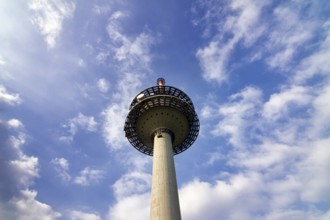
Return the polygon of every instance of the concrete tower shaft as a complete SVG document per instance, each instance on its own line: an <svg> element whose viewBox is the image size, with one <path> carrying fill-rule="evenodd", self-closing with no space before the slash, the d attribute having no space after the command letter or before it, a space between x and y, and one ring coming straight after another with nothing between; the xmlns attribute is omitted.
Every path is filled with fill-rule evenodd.
<svg viewBox="0 0 330 220"><path fill-rule="evenodd" d="M150 219L153 220L159 219L160 220L180 220L181 218L177 185L173 154L171 135L163 129L159 129L154 137L154 149L153 160L152 183L151 202L150 215Z"/></svg>

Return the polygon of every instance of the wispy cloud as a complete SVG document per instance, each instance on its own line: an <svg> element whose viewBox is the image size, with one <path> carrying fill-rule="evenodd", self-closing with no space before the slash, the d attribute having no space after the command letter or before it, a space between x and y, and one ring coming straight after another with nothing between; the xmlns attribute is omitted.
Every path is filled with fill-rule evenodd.
<svg viewBox="0 0 330 220"><path fill-rule="evenodd" d="M329 134L329 123L327 123L330 119L330 103L326 100L329 100L330 96L330 85L329 83L324 86L324 87L320 89L317 96L313 101L313 109L312 113L313 117L311 122L312 126L309 134L311 138L312 137L327 137Z"/></svg>
<svg viewBox="0 0 330 220"><path fill-rule="evenodd" d="M297 8L300 9L299 6L293 3L293 5L287 4L289 5L279 6L274 9L273 13L274 19L270 33L266 42L267 49L271 51L271 53L266 60L267 64L272 68L287 68L291 63L300 46L301 46L312 37L315 30L315 24L309 20L310 21L305 21L303 13L297 13Z"/></svg>
<svg viewBox="0 0 330 220"><path fill-rule="evenodd" d="M217 179L215 183L197 180L184 185L180 192L183 216L190 219L199 218L199 213L203 213L205 219L223 218L230 219L242 218L247 219L256 219L255 213L263 213L259 219L276 219L287 218L308 219L313 218L326 219L329 213L322 209L312 211L299 205L301 203L324 204L330 194L329 177L322 174L329 165L330 152L328 150L329 141L328 134L329 124L320 122L322 120L327 120L329 116L328 111L329 105L323 100L330 94L326 92L330 86L327 84L322 86L321 93L316 93L306 88L292 86L284 89L279 93L282 97L277 100L277 92L266 101L260 100L260 91L258 96L253 95L242 98L244 92L233 95L228 102L221 105L219 113L219 125L222 131L227 131L229 143L236 147L235 150L228 150L226 164L241 171L237 174L233 173L223 179ZM195 208L191 209L190 190L201 193L200 195L195 195L198 201ZM249 199L244 204L250 203L252 207L240 206L236 199L236 193L241 197ZM217 201L218 206L213 208L207 201ZM246 195L240 191L241 187L245 189L252 194ZM217 195L213 199L205 200L206 195ZM219 207L227 207L229 211L223 210L219 211ZM318 129L312 135L310 129ZM245 180L253 184L244 184ZM319 117L323 119L315 123ZM305 108L310 111L304 112ZM250 99L246 97L255 97ZM199 210L195 212L190 210ZM308 191L304 190L308 187Z"/></svg>
<svg viewBox="0 0 330 220"><path fill-rule="evenodd" d="M264 187L262 184L261 175L249 173L250 174L241 174L233 176L228 181L218 180L213 184L206 182L197 179L185 185L180 191L180 199L182 214L182 218L196 220L200 218L210 220L215 218L234 219L253 219L250 213L253 212L263 212L265 207L264 203L264 197L260 196L254 198L255 193ZM208 208L208 212L204 211Z"/></svg>
<svg viewBox="0 0 330 220"><path fill-rule="evenodd" d="M70 219L73 220L101 220L101 218L98 214L94 213L85 212L81 211L74 210L70 212Z"/></svg>
<svg viewBox="0 0 330 220"><path fill-rule="evenodd" d="M75 184L83 186L88 186L99 183L99 181L103 179L105 175L105 171L101 169L96 169L89 167L88 166L81 170L78 175L74 176L73 174L70 174L70 167L69 169L70 164L68 160L64 158L55 158L51 160L51 164L53 164L55 170L60 178L66 183Z"/></svg>
<svg viewBox="0 0 330 220"><path fill-rule="evenodd" d="M16 105L21 103L21 99L19 94L15 94L7 92L6 86L5 88L3 85L0 85L0 102L3 102L9 105Z"/></svg>
<svg viewBox="0 0 330 220"><path fill-rule="evenodd" d="M276 120L280 118L287 117L288 115L289 110L293 111L289 108L295 107L296 108L300 106L304 106L311 103L310 102L312 97L311 96L311 92L309 87L295 86L290 87L292 88L283 88L283 89L280 93L276 93L272 94L269 100L264 104L263 111L262 113L265 118L272 120Z"/></svg>
<svg viewBox="0 0 330 220"><path fill-rule="evenodd" d="M32 23L39 27L41 33L44 37L47 44L50 48L54 47L56 44L56 40L60 33L62 29L63 23L64 20L70 18L73 14L75 10L75 3L59 0L61 1L33 0L29 1L29 7L33 12L34 10L34 14L31 18Z"/></svg>
<svg viewBox="0 0 330 220"><path fill-rule="evenodd" d="M295 75L293 79L296 83L303 83L315 76L320 75L322 76L329 77L330 73L330 65L327 58L330 56L330 21L326 21L326 22L319 24L322 28L322 30L321 30L324 34L324 38L320 43L319 47L315 52L308 56L303 58L299 64L296 69Z"/></svg>
<svg viewBox="0 0 330 220"><path fill-rule="evenodd" d="M298 170L297 179L303 184L300 193L301 198L303 201L310 202L314 204L319 204L326 203L330 195L330 185L329 187L330 178L328 175L324 175L324 173L327 173L327 170L330 165L330 152L329 148L330 140L328 137L323 139L318 140L309 143L305 145L306 149L306 159L297 164ZM307 188L310 190L303 190ZM314 146L311 148L308 146Z"/></svg>
<svg viewBox="0 0 330 220"><path fill-rule="evenodd" d="M210 42L207 47L200 48L196 56L204 63L201 55L210 57L220 64L216 69L223 70L223 65L231 62L227 59L231 53L239 50L238 45L248 47L254 45L257 55L248 62L253 62L258 59L266 64L270 69L279 71L286 76L286 80L277 85L277 89L268 94L259 87L247 87L239 92L229 96L228 100L217 105L206 104L202 109L202 115L209 133L226 137L228 144L235 147L221 152L227 160L220 161L238 172L228 173L225 178L221 176L213 182L198 180L191 181L180 189L180 199L183 217L190 219L307 219L328 219L330 212L325 207L330 194L329 177L323 173L329 165L329 134L330 106L328 101L330 97L329 73L329 62L326 61L329 56L329 22L316 17L317 6L313 2L308 10L294 0L285 4L273 5L271 12L273 16L262 22L263 10L267 10L268 4L258 10L259 15L253 20L250 33L255 36L249 41L244 36L244 31L233 34L224 27L230 24L237 24L242 11L230 15L220 13L222 17L208 14L198 23L206 25L209 18L222 29L223 33L209 30L216 27L207 26ZM257 24L269 31L252 33ZM217 74L213 79L221 83L226 75ZM202 66L204 76L208 81L212 81ZM310 40L321 35L316 43L311 44ZM315 16L315 19L305 18L306 13ZM225 54L225 60L214 54ZM238 1L232 1L230 8L234 4L240 5ZM223 45L224 42L229 44L235 42L233 46ZM323 34L317 36L316 28ZM225 11L228 6L221 5ZM214 120L218 121L217 125L213 125ZM237 198L244 198L242 203ZM216 9L209 8L210 13ZM240 35L238 41L233 40ZM243 4L253 4L251 1ZM235 30L235 25L229 26ZM217 52L223 48L224 52Z"/></svg>
<svg viewBox="0 0 330 220"><path fill-rule="evenodd" d="M103 134L105 141L110 147L112 149L120 149L126 141L124 137L123 127L129 104L141 87L143 78L144 80L150 73L150 62L152 57L150 49L156 40L152 33L148 30L144 30L136 36L132 36L126 35L124 31L120 27L120 20L127 16L123 11L115 11L110 18L107 29L111 42L110 51L115 57L110 61L117 67L116 72L121 76L113 89L115 91L112 96L112 103L104 110L102 114L104 118Z"/></svg>
<svg viewBox="0 0 330 220"><path fill-rule="evenodd" d="M126 197L119 201L113 206L110 208L108 214L107 219L125 220L128 219L144 220L149 218L149 210L150 198L148 193L144 193L146 194L140 194L127 197ZM126 210L130 210L129 212Z"/></svg>
<svg viewBox="0 0 330 220"><path fill-rule="evenodd" d="M120 27L120 20L128 16L123 12L117 11L112 14L108 24L107 30L112 43L110 49L115 58L111 61L117 66L116 72L121 75L120 79L114 85L114 92L112 96L112 103L104 110L102 114L104 118L103 136L108 146L113 150L120 150L127 142L124 136L123 128L129 105L133 98L141 88L143 80L151 74L150 65L152 57L150 49L156 40L153 33L146 29L136 36L131 36L124 33ZM146 219L149 215L149 193L147 192L150 188L150 174L145 171L145 167L151 163L146 157L142 158L139 156L131 155L129 161L123 161L123 164L129 168L127 172L122 175L112 186L117 202L110 207L108 215L108 219ZM128 207L133 212L126 212ZM104 60L109 55L102 56Z"/></svg>
<svg viewBox="0 0 330 220"><path fill-rule="evenodd" d="M20 120L16 119L11 119L6 123L10 126L8 127L17 128L21 128L25 126L23 124Z"/></svg>
<svg viewBox="0 0 330 220"><path fill-rule="evenodd" d="M38 158L36 157L31 156L27 156L23 154L17 159L10 161L9 165L13 171L14 172L19 176L18 182L23 185L28 185L33 178L38 176ZM13 142L20 141L22 140L12 139Z"/></svg>
<svg viewBox="0 0 330 220"><path fill-rule="evenodd" d="M6 65L6 63L5 59L1 56L0 57L0 66L2 66Z"/></svg>
<svg viewBox="0 0 330 220"><path fill-rule="evenodd" d="M98 183L104 176L104 171L102 170L97 169L93 169L89 167L86 167L81 171L79 176L75 177L74 182L76 184L84 186L87 186L91 184Z"/></svg>
<svg viewBox="0 0 330 220"><path fill-rule="evenodd" d="M198 50L196 54L196 55L200 62L201 67L203 72L203 76L206 80L211 82L214 81L219 83L220 84L226 81L228 76L227 67L227 63L229 59L229 54L231 51L233 47L233 42L225 46L221 45L220 46L218 41L211 41L208 46Z"/></svg>
<svg viewBox="0 0 330 220"><path fill-rule="evenodd" d="M110 82L107 80L103 78L99 79L97 82L97 86L100 91L100 92L105 93L107 93L110 87Z"/></svg>
<svg viewBox="0 0 330 220"><path fill-rule="evenodd" d="M61 141L72 142L73 140L73 138L78 131L80 129L85 130L89 132L95 132L97 128L98 125L93 116L85 116L84 114L80 113L77 114L79 115L71 119L69 119L67 123L62 125L64 129L65 128L66 128L69 135L59 137Z"/></svg>
<svg viewBox="0 0 330 220"><path fill-rule="evenodd" d="M62 180L67 182L71 180L71 177L69 173L69 162L64 158L54 158L56 159L52 159L51 162L55 167L54 167L56 171L61 178Z"/></svg>
<svg viewBox="0 0 330 220"><path fill-rule="evenodd" d="M209 157L207 161L202 165L206 166L210 166L214 165L217 161L223 160L225 159L223 155L222 156L220 152L212 152L214 153L209 153Z"/></svg>
<svg viewBox="0 0 330 220"><path fill-rule="evenodd" d="M29 189L33 183L35 178L39 176L39 159L34 156L28 156L22 149L26 141L26 134L22 131L23 123L16 119L11 119L7 123L0 121L0 153L2 156L2 160L0 160L0 176L1 180L0 193L0 219L17 219L22 220L27 218L30 219L54 219L62 215L61 214L53 210L52 207L44 203L40 202L36 199L37 192Z"/></svg>
<svg viewBox="0 0 330 220"><path fill-rule="evenodd" d="M136 75L133 73L124 73L121 79L118 83L116 88L117 92L113 96L114 102L105 109L102 113L104 118L103 133L104 138L106 142L110 147L112 149L120 149L127 141L124 136L123 128L126 116L128 112L129 103L132 101L132 97L134 97L134 92L138 93L138 89L141 85L141 80L142 76Z"/></svg>
<svg viewBox="0 0 330 220"><path fill-rule="evenodd" d="M38 158L33 156L28 156L23 152L22 148L26 141L26 134L22 130L23 124L18 121L13 124L19 124L22 126L11 126L13 123L12 119L6 123L1 122L1 129L3 134L1 138L2 145L1 148L2 154L6 160L0 162L4 164L2 164L2 174L5 175L4 180L4 187L12 188L15 184L20 187L28 187L39 174ZM14 133L14 135L10 135L8 134L10 131ZM7 183L9 184L7 187Z"/></svg>
<svg viewBox="0 0 330 220"><path fill-rule="evenodd" d="M106 5L99 6L101 5L95 5L92 10L93 12L94 13L98 15L103 15L108 13L112 10L111 6L108 5L104 6Z"/></svg>
<svg viewBox="0 0 330 220"><path fill-rule="evenodd" d="M121 220L128 219L132 218L141 220L149 218L150 197L151 183L151 175L148 171L151 166L151 158L141 154L137 152L133 152L129 154L125 151L125 156L130 158L130 160L122 161L123 166L127 166L127 172L122 175L112 186L116 201L109 209L108 214L108 219L116 219ZM132 212L126 212L128 206ZM136 215L132 215L133 211Z"/></svg>
<svg viewBox="0 0 330 220"><path fill-rule="evenodd" d="M51 220L56 219L61 216L61 214L52 210L51 206L48 205L40 202L36 200L37 192L26 189L21 191L21 195L19 197L15 197L10 200L7 207L11 212L10 214L5 212L3 220L4 219L15 219L19 220L30 219L40 220L47 219ZM2 213L0 215L0 216L4 214Z"/></svg>
<svg viewBox="0 0 330 220"><path fill-rule="evenodd" d="M151 187L150 182L151 184L151 175L148 173L141 172L135 171L136 172L131 172L124 175L118 180L114 183L113 187L115 195L117 199L121 199L135 194L140 194L144 193L149 192L149 191Z"/></svg>
<svg viewBox="0 0 330 220"><path fill-rule="evenodd" d="M238 93L234 94L229 97L229 102L219 107L218 112L221 118L218 124L217 124L212 132L213 135L229 135L229 142L234 146L240 146L244 145L245 136L245 132L251 125L251 119L256 117L260 114L259 110L261 102L262 97L262 93L260 89L252 87L247 87Z"/></svg>
<svg viewBox="0 0 330 220"><path fill-rule="evenodd" d="M260 59L273 69L280 69L284 71L288 71L292 69L295 57L306 51L304 44L309 42L313 37L317 28L320 26L319 21L311 19L305 16L303 7L300 3L293 1L279 5L274 8L270 1L263 1L262 4L251 1L243 1L234 0L227 4L211 1L199 1L194 7L204 10L204 14L195 17L194 22L204 28L207 35L207 39L211 38L206 46L202 47L197 50L196 55L200 63L203 77L209 82L216 82L220 84L227 82L230 73L234 65L229 61L233 60L232 54L239 51L243 48L250 48L253 44L252 54L242 55L245 56L242 60L248 60L252 62ZM314 8L317 8L315 3L311 3L311 7L310 14L317 13ZM262 45L256 43L258 40L263 42ZM272 16L268 16L270 12ZM273 7L270 10L269 6Z"/></svg>
<svg viewBox="0 0 330 220"><path fill-rule="evenodd" d="M228 77L230 70L228 63L234 50L238 43L242 41L246 47L251 46L260 36L264 30L263 22L260 22L260 17L264 6L267 5L267 1L257 3L252 1L240 1L236 0L227 5L212 1L200 1L194 6L204 10L203 16L195 18L194 22L205 26L205 31L214 33L210 41L207 46L198 49L196 55L199 60L203 77L210 82L216 82L220 85L228 80ZM225 12L231 15L229 16L225 16Z"/></svg>

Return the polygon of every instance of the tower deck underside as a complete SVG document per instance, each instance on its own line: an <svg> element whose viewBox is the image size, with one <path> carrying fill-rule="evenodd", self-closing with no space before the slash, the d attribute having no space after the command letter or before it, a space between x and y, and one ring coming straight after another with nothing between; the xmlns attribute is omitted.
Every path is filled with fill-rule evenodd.
<svg viewBox="0 0 330 220"><path fill-rule="evenodd" d="M185 115L184 115L179 111L173 108L167 107L159 107L151 109L139 117L136 127L137 134L140 138L143 144L148 147L153 148L154 143L153 142L153 134L156 130L161 128L168 129L173 133L173 146L176 146L183 142L187 136L189 131L189 124L187 119Z"/></svg>

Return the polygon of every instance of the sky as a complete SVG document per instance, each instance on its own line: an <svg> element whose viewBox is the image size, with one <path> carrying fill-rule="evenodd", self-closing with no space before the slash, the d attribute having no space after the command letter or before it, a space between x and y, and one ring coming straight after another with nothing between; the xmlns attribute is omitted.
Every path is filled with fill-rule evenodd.
<svg viewBox="0 0 330 220"><path fill-rule="evenodd" d="M0 219L85 220L149 220L152 157L140 153L130 145L124 134L123 127L130 103L140 91L155 85L158 77L164 77L167 84L178 88L187 93L193 102L200 121L200 133L194 144L183 153L175 156L175 162L182 218L192 220L284 220L330 220L330 2L326 0L235 0L153 1L149 0L131 1L100 0L82 1L60 0L0 0Z"/></svg>

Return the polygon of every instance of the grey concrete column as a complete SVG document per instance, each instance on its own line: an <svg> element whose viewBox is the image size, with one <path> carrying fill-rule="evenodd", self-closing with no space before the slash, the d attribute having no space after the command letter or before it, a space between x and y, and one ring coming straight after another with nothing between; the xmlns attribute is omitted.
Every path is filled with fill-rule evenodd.
<svg viewBox="0 0 330 220"><path fill-rule="evenodd" d="M172 143L170 134L166 132L160 132L154 136L153 162L152 179L151 206L150 213L150 220L181 220L180 208L179 201L177 185L175 169L173 155Z"/></svg>

